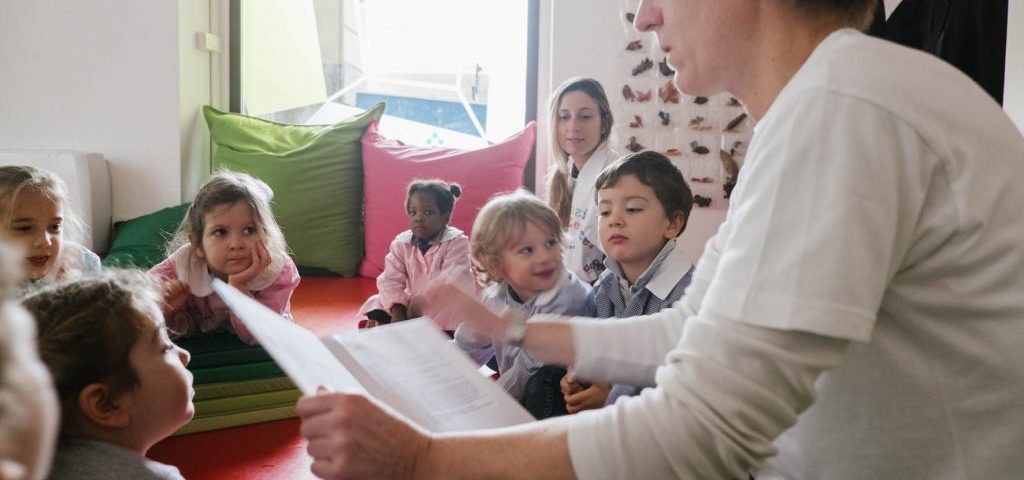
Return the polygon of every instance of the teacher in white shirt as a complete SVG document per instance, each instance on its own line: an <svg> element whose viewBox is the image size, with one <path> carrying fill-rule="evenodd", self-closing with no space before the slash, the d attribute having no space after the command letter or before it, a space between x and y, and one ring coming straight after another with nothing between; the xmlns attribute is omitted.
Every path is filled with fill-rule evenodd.
<svg viewBox="0 0 1024 480"><path fill-rule="evenodd" d="M704 95L727 91L740 98L758 123L725 223L707 245L686 296L672 308L650 316L598 322L535 317L526 329L512 328L469 296L447 286L433 291L433 316L457 315L492 337L523 345L534 357L573 366L579 376L655 387L603 409L511 429L429 436L362 395L326 394L300 400L299 407L315 473L328 478L745 478L751 471L757 479L1020 479L1024 414L1024 139L995 102L967 77L935 57L859 33L875 9L873 0L645 0L637 13L635 27L656 34L683 92Z"/></svg>

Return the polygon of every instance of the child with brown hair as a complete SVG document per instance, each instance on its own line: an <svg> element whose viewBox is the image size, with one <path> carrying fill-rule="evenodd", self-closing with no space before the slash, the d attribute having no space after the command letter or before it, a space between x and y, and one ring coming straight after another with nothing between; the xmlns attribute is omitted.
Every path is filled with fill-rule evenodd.
<svg viewBox="0 0 1024 480"><path fill-rule="evenodd" d="M109 271L95 277L82 279L42 290L25 299L23 304L35 316L39 332L39 354L52 374L61 406L61 433L50 478L54 480L116 478L153 479L182 479L176 468L148 460L143 456L155 443L169 436L190 420L194 413L192 375L186 368L190 358L189 353L171 342L160 311L160 294L155 284L141 271Z"/></svg>
<svg viewBox="0 0 1024 480"><path fill-rule="evenodd" d="M560 221L555 211L534 195L519 191L492 198L480 211L475 221L471 241L471 252L480 283L488 286L482 294L484 301L499 309L517 309L530 316L543 313L583 316L594 316L594 305L590 287L564 266L562 255L563 234ZM558 382L565 372L561 367L544 365L516 346L495 344L490 339L475 332L464 322L455 332L455 342L481 366L493 356L496 360L499 376L498 382L537 419L567 413L558 393Z"/></svg>
<svg viewBox="0 0 1024 480"><path fill-rule="evenodd" d="M212 289L210 283L212 277L219 278L252 297L275 312L290 318L290 298L300 280L296 266L289 256L283 235L270 207L272 192L264 182L247 174L224 170L215 174L201 187L168 247L168 258L151 269L150 273L163 281L163 299L162 310L173 338L220 329L233 331L246 343L255 343L253 336Z"/></svg>
<svg viewBox="0 0 1024 480"><path fill-rule="evenodd" d="M94 274L100 270L100 261L97 255L77 242L81 236L82 224L70 205L67 188L63 180L51 172L28 166L1 166L0 171L0 219L3 223L5 235L23 250L26 281L22 283L22 291L30 291L59 281L72 280L86 274Z"/></svg>
<svg viewBox="0 0 1024 480"><path fill-rule="evenodd" d="M598 177L595 184L601 242L607 255L604 261L606 268L594 287L598 318L621 318L652 314L669 307L681 298L692 277L693 266L675 240L685 229L693 203L693 195L680 171L662 154L651 150L627 156L609 165ZM639 394L640 388L628 385L583 384L568 375L560 382L569 412L599 408L621 397Z"/></svg>

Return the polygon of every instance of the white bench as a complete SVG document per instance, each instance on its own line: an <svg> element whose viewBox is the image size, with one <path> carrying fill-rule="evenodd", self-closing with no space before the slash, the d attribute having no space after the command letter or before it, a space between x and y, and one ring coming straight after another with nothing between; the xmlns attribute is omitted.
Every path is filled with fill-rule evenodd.
<svg viewBox="0 0 1024 480"><path fill-rule="evenodd" d="M110 175L106 160L101 154L64 150L0 150L0 165L25 165L52 171L68 185L71 207L76 210L85 225L83 244L95 252L102 255L108 251L112 227L112 199Z"/></svg>

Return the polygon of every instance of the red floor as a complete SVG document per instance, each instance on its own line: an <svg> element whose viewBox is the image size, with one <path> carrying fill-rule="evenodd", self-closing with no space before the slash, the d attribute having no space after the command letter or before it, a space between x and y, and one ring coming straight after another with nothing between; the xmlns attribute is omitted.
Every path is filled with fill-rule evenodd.
<svg viewBox="0 0 1024 480"><path fill-rule="evenodd" d="M148 456L157 461L177 466L185 478L192 480L249 479L257 480L300 479L316 478L309 471L310 459L305 451L305 442L300 435L298 418L168 438L154 446ZM355 329L353 318L364 300L376 292L375 280L364 278L309 277L303 278L292 299L292 314L296 322L320 335Z"/></svg>

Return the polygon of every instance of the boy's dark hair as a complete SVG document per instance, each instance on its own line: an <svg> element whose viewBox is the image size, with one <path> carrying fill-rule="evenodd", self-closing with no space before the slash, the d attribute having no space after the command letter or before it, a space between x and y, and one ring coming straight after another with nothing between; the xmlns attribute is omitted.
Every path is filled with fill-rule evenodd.
<svg viewBox="0 0 1024 480"><path fill-rule="evenodd" d="M802 11L811 14L833 19L845 26L863 30L871 23L878 0L793 0L793 4Z"/></svg>
<svg viewBox="0 0 1024 480"><path fill-rule="evenodd" d="M601 189L614 187L623 176L631 175L638 179L641 183L652 188L667 215L670 219L678 213L682 213L683 223L679 235L685 230L693 204L693 194L681 173L666 156L654 151L644 151L623 157L611 164L602 171L595 183L595 200L598 193Z"/></svg>
<svg viewBox="0 0 1024 480"><path fill-rule="evenodd" d="M75 431L78 417L78 396L85 387L94 383L108 383L115 396L139 386L139 379L129 360L130 352L138 339L161 327L162 319L152 317L158 314L159 294L153 280L142 271L106 269L98 275L46 288L24 299L23 304L36 320L38 332L38 345L40 357L51 372L61 405L62 415L62 432L67 433Z"/></svg>
<svg viewBox="0 0 1024 480"><path fill-rule="evenodd" d="M433 196L441 213L450 215L453 211L455 202L462 192L461 188L458 184L454 183L449 184L439 179L433 179L429 180L413 180L409 185L406 200L406 208L408 208L412 195L416 193L424 193Z"/></svg>

